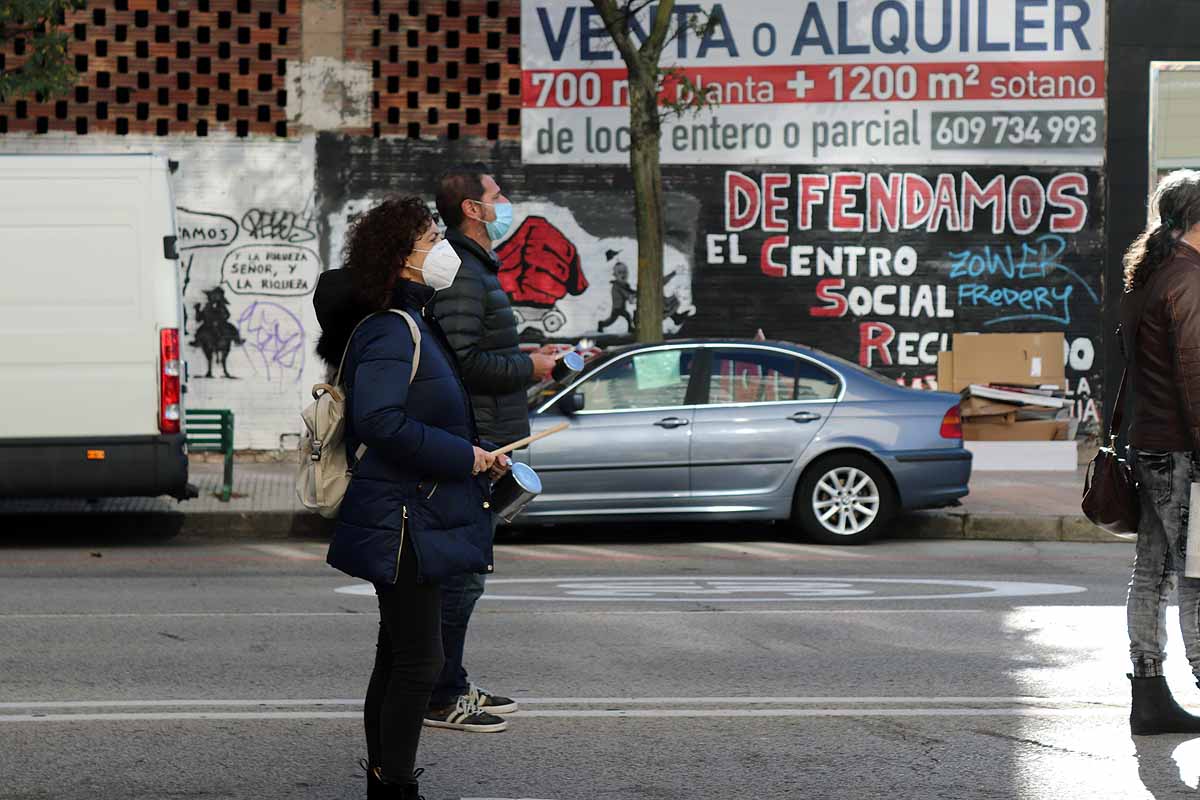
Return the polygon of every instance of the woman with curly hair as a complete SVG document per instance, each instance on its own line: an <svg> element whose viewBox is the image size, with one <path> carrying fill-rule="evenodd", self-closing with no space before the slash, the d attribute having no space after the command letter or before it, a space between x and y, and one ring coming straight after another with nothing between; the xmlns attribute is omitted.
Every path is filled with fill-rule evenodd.
<svg viewBox="0 0 1200 800"><path fill-rule="evenodd" d="M375 584L380 613L378 642L364 710L369 798L418 798L414 766L424 714L443 662L438 581L451 575L492 570L492 538L489 480L502 476L511 461L490 455L478 439L470 400L461 382L455 357L438 324L422 314L435 292L452 284L460 259L440 235L428 206L416 197L388 199L352 221L345 246L343 269L323 274L313 300L323 331L317 352L331 365L341 365L347 410L345 440L353 475L341 507L327 559L331 566Z"/></svg>
<svg viewBox="0 0 1200 800"><path fill-rule="evenodd" d="M1179 614L1186 654L1195 676L1200 680L1200 579L1183 577L1191 486L1200 476L1200 278L1200 172L1183 169L1163 178L1150 203L1155 218L1125 253L1125 293L1122 303L1121 341L1128 363L1128 378L1137 393L1129 438L1141 509L1133 574L1127 597L1127 620L1133 671L1129 676L1132 687L1131 729L1134 734L1200 733L1200 719L1188 713L1174 700L1162 672L1167 637L1165 616L1170 594L1178 583Z"/></svg>

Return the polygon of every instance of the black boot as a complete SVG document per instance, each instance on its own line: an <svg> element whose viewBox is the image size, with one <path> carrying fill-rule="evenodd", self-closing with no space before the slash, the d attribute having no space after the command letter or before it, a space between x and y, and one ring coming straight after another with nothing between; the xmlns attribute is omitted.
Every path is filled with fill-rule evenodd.
<svg viewBox="0 0 1200 800"><path fill-rule="evenodd" d="M419 793L419 786L418 779L424 770L419 768L406 783L379 782L379 800L425 800Z"/></svg>
<svg viewBox="0 0 1200 800"><path fill-rule="evenodd" d="M368 800L383 800L387 797L386 790L377 773L376 768L371 767L365 759L360 759L359 763L366 773L367 777L367 796Z"/></svg>
<svg viewBox="0 0 1200 800"><path fill-rule="evenodd" d="M1132 686L1132 704L1130 718L1131 732L1135 735L1177 734L1182 733L1200 734L1200 718L1189 713L1175 701L1163 676L1142 678L1127 674Z"/></svg>

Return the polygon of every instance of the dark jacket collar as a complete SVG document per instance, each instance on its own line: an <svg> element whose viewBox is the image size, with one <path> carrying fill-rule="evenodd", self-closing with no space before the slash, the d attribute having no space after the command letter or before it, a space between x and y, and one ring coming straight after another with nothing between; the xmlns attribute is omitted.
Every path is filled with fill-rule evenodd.
<svg viewBox="0 0 1200 800"><path fill-rule="evenodd" d="M500 263L494 252L483 248L474 240L467 236L458 229L450 227L446 231L446 238L462 259L464 251L479 259L482 264L494 271L499 271Z"/></svg>
<svg viewBox="0 0 1200 800"><path fill-rule="evenodd" d="M434 298L435 291L427 286L416 282L404 279L399 279L394 287L389 304L390 308L423 310L426 305Z"/></svg>
<svg viewBox="0 0 1200 800"><path fill-rule="evenodd" d="M1194 264L1200 265L1200 252L1185 241L1179 239L1175 253L1175 257L1188 261Z"/></svg>

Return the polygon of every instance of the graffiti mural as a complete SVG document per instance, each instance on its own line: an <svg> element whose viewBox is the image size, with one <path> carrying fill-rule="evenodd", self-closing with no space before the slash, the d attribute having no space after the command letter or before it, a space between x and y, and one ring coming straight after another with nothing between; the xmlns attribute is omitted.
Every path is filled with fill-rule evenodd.
<svg viewBox="0 0 1200 800"><path fill-rule="evenodd" d="M937 389L937 359L957 332L1060 332L1065 335L1068 388L1084 427L1095 424L1104 390L1101 310L1105 215L1103 171L1091 166L952 164L891 166L880 162L869 167L753 164L664 166L665 234L663 330L669 337L764 337L814 346L917 388ZM395 190L433 198L439 171L450 164L486 159L516 212L512 232L498 244L503 284L514 302L524 344L594 342L602 348L628 342L637 321L637 258L631 180L627 167L522 165L517 147L506 143L487 150L403 140L356 141L319 136L317 194L328 218L339 219L344 210ZM347 170L345 164L370 163L372 170ZM335 225L327 238L332 245L342 235Z"/></svg>
<svg viewBox="0 0 1200 800"><path fill-rule="evenodd" d="M228 371L228 357L233 346L245 344L238 329L230 321L230 305L221 286L205 291L206 301L203 306L199 303L194 303L195 336L189 343L191 347L198 348L202 351L207 362L207 369L204 375L196 377L213 378L214 360L227 380L234 378Z"/></svg>
<svg viewBox="0 0 1200 800"><path fill-rule="evenodd" d="M278 303L266 301L255 301L248 306L239 317L239 332L244 339L243 344L256 374L272 379L289 376L298 380L305 362L305 331L300 316Z"/></svg>
<svg viewBox="0 0 1200 800"><path fill-rule="evenodd" d="M274 382L300 382L306 358L307 338L299 307L284 306L281 300L307 298L313 291L323 266L316 250L301 243L316 240L312 216L283 209L251 208L236 221L234 215L179 207L177 213L180 248L181 282L185 299L191 297L198 275L214 276L219 285L203 290L204 302L192 302L186 323L193 351L184 355L203 358L203 368L189 370L194 377L210 378L214 376L229 379L251 376ZM274 303L261 298L278 298Z"/></svg>
<svg viewBox="0 0 1200 800"><path fill-rule="evenodd" d="M769 336L798 340L833 352L915 387L936 389L936 362L955 332L1062 332L1066 338L1068 377L1078 416L1086 425L1099 421L1093 388L1099 378L1093 342L1100 325L1103 248L1100 175L1097 170L974 167L960 170L922 168L888 171L721 170L722 199L719 215L705 233L706 260L713 287L737 284L760 294L793 299L798 315L765 314L764 325Z"/></svg>
<svg viewBox="0 0 1200 800"><path fill-rule="evenodd" d="M500 281L512 300L523 340L530 341L592 337L609 342L630 337L637 324L636 272L628 265L637 263L637 244L632 236L601 235L585 229L571 208L552 200L533 198L516 203L514 231L495 248L501 262ZM664 333L677 335L696 310L692 302L691 261L682 251L668 244L664 254Z"/></svg>

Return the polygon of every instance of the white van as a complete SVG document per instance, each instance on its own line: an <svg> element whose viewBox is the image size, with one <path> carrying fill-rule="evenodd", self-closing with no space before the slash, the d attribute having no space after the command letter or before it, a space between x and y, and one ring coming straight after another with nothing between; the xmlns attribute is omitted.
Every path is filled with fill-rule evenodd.
<svg viewBox="0 0 1200 800"><path fill-rule="evenodd" d="M170 164L159 155L0 155L0 497L190 496L181 398L184 390L180 354L182 314Z"/></svg>

